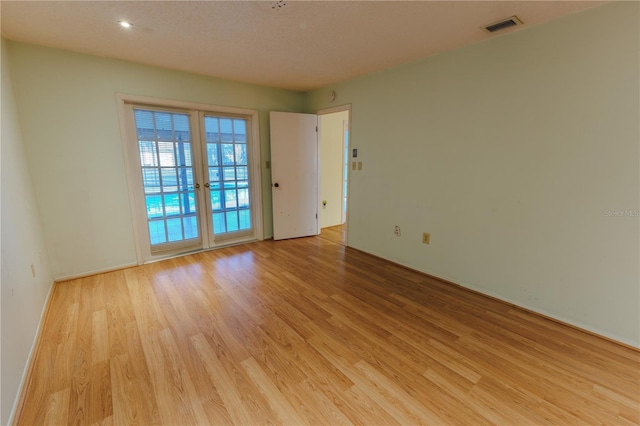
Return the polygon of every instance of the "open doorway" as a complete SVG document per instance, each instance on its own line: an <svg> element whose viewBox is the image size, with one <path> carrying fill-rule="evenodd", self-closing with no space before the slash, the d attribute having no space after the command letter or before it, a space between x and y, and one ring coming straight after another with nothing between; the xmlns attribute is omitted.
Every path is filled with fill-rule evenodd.
<svg viewBox="0 0 640 426"><path fill-rule="evenodd" d="M347 244L349 157L350 146L349 129L350 110L349 105L318 112L320 164L320 219L321 237L346 246Z"/></svg>

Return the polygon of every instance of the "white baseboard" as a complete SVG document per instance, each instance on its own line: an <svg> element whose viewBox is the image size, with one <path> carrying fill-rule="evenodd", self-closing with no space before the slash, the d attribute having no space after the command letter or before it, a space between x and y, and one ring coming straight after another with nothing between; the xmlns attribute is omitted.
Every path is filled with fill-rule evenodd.
<svg viewBox="0 0 640 426"><path fill-rule="evenodd" d="M640 349L638 343L593 327L574 320L571 320L561 316L550 313L538 307L533 307L522 302L510 299L496 293L480 287L466 283L460 283L448 278L433 275L427 272L423 272L426 274L440 280L453 283L462 287L514 306L550 319L569 326L586 332L633 348Z"/></svg>
<svg viewBox="0 0 640 426"><path fill-rule="evenodd" d="M549 319L600 337L635 349L640 349L639 343L582 323L578 321L568 319L561 316L550 313L537 307L533 307L522 302L510 299L481 287L461 282L443 275L437 275L427 271L418 269L393 259L389 259L383 256L357 248L351 247L357 250L420 273L422 273L440 281L452 284L517 307Z"/></svg>
<svg viewBox="0 0 640 426"><path fill-rule="evenodd" d="M49 288L41 313L39 321L26 363L24 368L22 374L13 405L7 424L11 426L14 422L14 417L20 401L21 401L22 393L26 384L25 382L31 366L37 345L44 322L46 313L50 303L55 281L52 281Z"/></svg>
<svg viewBox="0 0 640 426"><path fill-rule="evenodd" d="M561 316L555 315L537 307L533 307L523 303L506 298L500 295L475 286L464 284L459 284L460 286L488 296L523 309L564 324L587 332L625 345L633 348L640 349L639 343L607 332L590 326L574 320L570 320Z"/></svg>
<svg viewBox="0 0 640 426"><path fill-rule="evenodd" d="M132 267L139 265L135 262L129 263L109 268L102 269L84 272L83 273L73 274L68 275L54 276L55 281L58 282L67 281L75 279L87 277L103 273L111 272Z"/></svg>

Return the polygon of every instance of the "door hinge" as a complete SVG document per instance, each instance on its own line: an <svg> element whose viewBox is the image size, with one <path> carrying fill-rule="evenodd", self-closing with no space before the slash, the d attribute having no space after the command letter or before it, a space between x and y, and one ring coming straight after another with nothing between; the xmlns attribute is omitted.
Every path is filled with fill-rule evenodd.
<svg viewBox="0 0 640 426"><path fill-rule="evenodd" d="M316 219L318 219L318 215L316 212L316 216L315 214Z"/></svg>
<svg viewBox="0 0 640 426"><path fill-rule="evenodd" d="M316 132L318 132L318 126L316 126Z"/></svg>

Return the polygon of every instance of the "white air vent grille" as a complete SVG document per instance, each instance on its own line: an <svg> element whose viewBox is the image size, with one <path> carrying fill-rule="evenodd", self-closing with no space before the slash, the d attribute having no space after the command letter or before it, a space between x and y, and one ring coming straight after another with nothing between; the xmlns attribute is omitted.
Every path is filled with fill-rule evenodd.
<svg viewBox="0 0 640 426"><path fill-rule="evenodd" d="M515 15L510 17L491 24L484 27L485 30L492 33L511 27L523 24L523 22Z"/></svg>

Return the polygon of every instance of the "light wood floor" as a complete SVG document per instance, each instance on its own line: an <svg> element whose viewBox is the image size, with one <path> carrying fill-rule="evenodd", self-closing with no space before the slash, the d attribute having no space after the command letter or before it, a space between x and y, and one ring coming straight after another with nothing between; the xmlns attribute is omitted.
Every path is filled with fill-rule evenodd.
<svg viewBox="0 0 640 426"><path fill-rule="evenodd" d="M453 424L457 425L592 424L640 424L639 352L587 334L316 237L277 242L268 241L198 254L97 276L56 284L19 424L243 424L365 424Z"/></svg>
<svg viewBox="0 0 640 426"><path fill-rule="evenodd" d="M343 245L346 245L346 233L347 229L346 225L335 225L337 226L328 227L321 229L320 237L327 240Z"/></svg>

